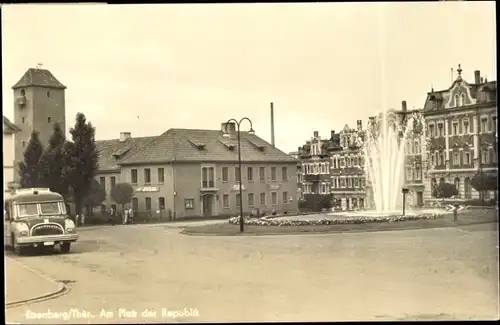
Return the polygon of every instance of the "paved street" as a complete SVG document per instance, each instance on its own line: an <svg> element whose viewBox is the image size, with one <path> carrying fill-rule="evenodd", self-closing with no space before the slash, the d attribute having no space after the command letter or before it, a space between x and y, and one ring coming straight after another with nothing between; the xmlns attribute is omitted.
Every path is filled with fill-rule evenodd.
<svg viewBox="0 0 500 325"><path fill-rule="evenodd" d="M33 324L75 323L241 321L318 321L428 319L498 319L498 238L497 223L455 228L344 234L290 236L224 237L185 236L178 233L182 223L169 225L137 225L87 229L81 232L81 239L68 255L29 256L18 258L22 263L60 281L73 281L70 292L59 298L34 304L6 309L7 321ZM174 310L189 309L188 316L174 318Z"/></svg>

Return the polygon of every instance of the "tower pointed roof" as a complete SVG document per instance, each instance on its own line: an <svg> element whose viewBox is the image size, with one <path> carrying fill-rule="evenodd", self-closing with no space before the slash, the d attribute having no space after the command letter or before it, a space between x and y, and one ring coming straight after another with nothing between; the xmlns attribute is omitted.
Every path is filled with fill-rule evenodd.
<svg viewBox="0 0 500 325"><path fill-rule="evenodd" d="M55 78L49 70L38 68L29 68L22 77L12 88L13 89L25 87L35 86L52 88L61 89L66 89L66 87L59 81Z"/></svg>

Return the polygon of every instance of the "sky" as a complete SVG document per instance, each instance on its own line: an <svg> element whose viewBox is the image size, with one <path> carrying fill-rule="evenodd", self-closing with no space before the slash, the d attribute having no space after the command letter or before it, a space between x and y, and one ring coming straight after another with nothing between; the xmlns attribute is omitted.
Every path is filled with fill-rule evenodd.
<svg viewBox="0 0 500 325"><path fill-rule="evenodd" d="M83 112L96 128L96 140L118 138L120 132L131 132L133 137L158 135L170 128L218 129L227 119L247 117L252 120L256 134L270 142L270 102L274 102L276 147L286 152L295 151L317 131L326 139L332 130L339 131L347 124L352 127L379 111L390 108L400 109L402 100L407 100L409 109L422 107L428 91L449 88L453 72L461 64L465 81L474 82L474 69L490 80L496 80L496 45L495 2L461 1L457 2L296 3L252 4L71 5L2 5L2 48L3 114L12 119L14 106L11 86L19 80L26 70L40 63L66 86L66 128L72 127L77 112ZM249 124L242 123L242 130L249 129Z"/></svg>

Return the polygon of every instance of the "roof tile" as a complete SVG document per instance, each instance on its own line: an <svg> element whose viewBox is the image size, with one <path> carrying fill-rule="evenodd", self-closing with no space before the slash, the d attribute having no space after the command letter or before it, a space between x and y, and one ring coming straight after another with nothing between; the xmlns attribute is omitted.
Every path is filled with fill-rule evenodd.
<svg viewBox="0 0 500 325"><path fill-rule="evenodd" d="M161 163L175 161L238 161L237 139L224 136L222 132L218 130L180 129L170 129L146 145L139 149L128 154L117 163L121 165L127 164L154 163ZM241 157L243 161L258 162L294 162L297 160L276 148L256 135L245 132L241 132ZM232 145L236 148L231 150L227 145ZM198 147L192 144L201 145L203 147ZM263 146L263 150L258 148Z"/></svg>
<svg viewBox="0 0 500 325"><path fill-rule="evenodd" d="M122 142L118 139L106 140L100 140L96 141L96 146L99 153L98 168L99 171L117 170L120 168L117 163L128 155L134 152L134 150L138 149L146 145L158 137L154 136L152 137L146 137L130 138Z"/></svg>
<svg viewBox="0 0 500 325"><path fill-rule="evenodd" d="M24 87L34 86L55 88L60 89L66 89L66 86L65 86L55 78L49 70L43 69L33 68L29 68L23 76L12 88L13 89Z"/></svg>

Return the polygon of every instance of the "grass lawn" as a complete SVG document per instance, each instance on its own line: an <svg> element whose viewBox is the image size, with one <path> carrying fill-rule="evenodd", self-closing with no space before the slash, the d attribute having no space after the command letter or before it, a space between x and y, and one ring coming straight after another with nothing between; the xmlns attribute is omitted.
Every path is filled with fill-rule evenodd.
<svg viewBox="0 0 500 325"><path fill-rule="evenodd" d="M214 224L199 226L192 226L184 228L181 233L188 235L217 235L222 236L245 235L285 235L307 233L327 233L350 232L377 231L404 230L430 228L450 227L492 222L498 222L497 210L492 209L459 211L457 223L453 221L453 214L446 213L443 218L431 220L413 220L389 223L382 223L376 222L360 224L313 225L297 226L249 226L245 225L245 232L240 234L239 225L234 225L227 222L218 224Z"/></svg>

